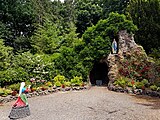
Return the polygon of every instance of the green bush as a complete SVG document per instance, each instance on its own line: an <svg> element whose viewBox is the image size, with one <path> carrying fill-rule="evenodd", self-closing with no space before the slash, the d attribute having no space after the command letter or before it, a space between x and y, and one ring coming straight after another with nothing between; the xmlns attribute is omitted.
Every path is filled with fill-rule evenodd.
<svg viewBox="0 0 160 120"><path fill-rule="evenodd" d="M43 91L48 89L49 87L50 86L42 85L41 87L41 91L42 89Z"/></svg>
<svg viewBox="0 0 160 120"><path fill-rule="evenodd" d="M4 93L7 95L10 95L12 92L12 90L8 89L4 89Z"/></svg>
<svg viewBox="0 0 160 120"><path fill-rule="evenodd" d="M13 91L8 89L2 88L0 88L0 96L6 97L6 96L11 94L12 92Z"/></svg>
<svg viewBox="0 0 160 120"><path fill-rule="evenodd" d="M117 85L123 88L125 88L128 84L128 78L124 77L121 77L117 79L114 83L114 85Z"/></svg>
<svg viewBox="0 0 160 120"><path fill-rule="evenodd" d="M1 71L0 69L0 84L2 87L8 85L13 84L18 82L27 81L31 78L37 78L37 77L41 79L42 80L48 80L48 81L53 79L53 74L55 77L55 69L53 59L55 59L57 58L52 55L34 55L29 52L26 52L22 53L17 53L16 55L12 56L12 59L11 64L8 68L8 69Z"/></svg>
<svg viewBox="0 0 160 120"><path fill-rule="evenodd" d="M59 56L53 61L56 69L56 73L59 74L61 74L65 76L66 78L71 79L73 75L74 76L81 76L85 74L84 72L84 70L85 72L84 67L81 60L80 60L78 56L80 55L78 54L77 54L74 48L67 47L63 46L61 46L60 51L59 49L60 53Z"/></svg>
<svg viewBox="0 0 160 120"><path fill-rule="evenodd" d="M61 87L61 85L62 85L60 81L57 81L53 84L57 87Z"/></svg>
<svg viewBox="0 0 160 120"><path fill-rule="evenodd" d="M151 85L150 88L151 90L156 91L157 91L157 88L159 88L155 85Z"/></svg>
<svg viewBox="0 0 160 120"><path fill-rule="evenodd" d="M4 91L1 87L0 89L0 95L1 97L4 93Z"/></svg>
<svg viewBox="0 0 160 120"><path fill-rule="evenodd" d="M14 91L19 91L20 87L20 83L16 83L18 84L13 84L7 87L8 88Z"/></svg>
<svg viewBox="0 0 160 120"><path fill-rule="evenodd" d="M4 40L0 38L0 71L2 71L8 69L9 66L10 68L10 63L11 59L10 59L12 55L12 52L13 48L5 46L5 44Z"/></svg>
<svg viewBox="0 0 160 120"><path fill-rule="evenodd" d="M156 79L154 83L157 87L160 87L160 78L158 79Z"/></svg>
<svg viewBox="0 0 160 120"><path fill-rule="evenodd" d="M26 81L25 82L25 86L28 86L33 84L28 80Z"/></svg>
<svg viewBox="0 0 160 120"><path fill-rule="evenodd" d="M71 86L71 82L64 82L64 84L65 86L70 87Z"/></svg>
<svg viewBox="0 0 160 120"><path fill-rule="evenodd" d="M140 82L136 82L135 84L136 88L141 89L142 89L143 86L144 88L144 83Z"/></svg>
<svg viewBox="0 0 160 120"><path fill-rule="evenodd" d="M147 86L149 82L147 79L144 79L140 82L144 84L144 86Z"/></svg>
<svg viewBox="0 0 160 120"><path fill-rule="evenodd" d="M130 87L132 87L133 86L131 82L128 82L127 86Z"/></svg>
<svg viewBox="0 0 160 120"><path fill-rule="evenodd" d="M54 77L54 82L56 83L57 82L61 82L59 83L64 84L65 80L65 76L59 75L58 75Z"/></svg>
<svg viewBox="0 0 160 120"><path fill-rule="evenodd" d="M81 85L83 81L82 82L82 77L80 76L81 77L75 76L72 80L71 78L71 82L72 86L80 86Z"/></svg>
<svg viewBox="0 0 160 120"><path fill-rule="evenodd" d="M51 87L53 86L52 82L48 81L49 82L45 83L46 86Z"/></svg>

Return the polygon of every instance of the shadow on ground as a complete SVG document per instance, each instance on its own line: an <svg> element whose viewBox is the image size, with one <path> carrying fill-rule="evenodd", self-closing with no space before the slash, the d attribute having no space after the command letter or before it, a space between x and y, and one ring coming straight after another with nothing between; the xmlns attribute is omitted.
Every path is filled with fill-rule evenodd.
<svg viewBox="0 0 160 120"><path fill-rule="evenodd" d="M153 97L141 95L132 95L130 96L134 96L133 97L135 100L137 104L141 105L148 106L152 109L160 109L160 98Z"/></svg>

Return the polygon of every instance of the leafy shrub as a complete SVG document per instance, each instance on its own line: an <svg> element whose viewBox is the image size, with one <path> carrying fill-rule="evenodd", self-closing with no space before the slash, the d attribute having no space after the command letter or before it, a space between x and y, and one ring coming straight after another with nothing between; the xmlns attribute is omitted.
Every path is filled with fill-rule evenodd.
<svg viewBox="0 0 160 120"><path fill-rule="evenodd" d="M9 95L12 93L12 90L8 89L5 89L4 92Z"/></svg>
<svg viewBox="0 0 160 120"><path fill-rule="evenodd" d="M60 81L57 81L53 84L57 87L61 87L61 85L62 85Z"/></svg>
<svg viewBox="0 0 160 120"><path fill-rule="evenodd" d="M20 87L20 83L16 83L18 84L13 84L7 87L10 89L14 91L19 91Z"/></svg>
<svg viewBox="0 0 160 120"><path fill-rule="evenodd" d="M39 87L45 84L46 80L42 80L39 78L31 78L31 80L30 80L32 84L31 87Z"/></svg>
<svg viewBox="0 0 160 120"><path fill-rule="evenodd" d="M84 66L82 65L82 61L80 61L80 60L77 53L76 52L74 48L67 47L65 46L61 46L60 50L59 48L60 52L60 55L53 61L55 65L56 71L57 69L56 73L59 74L61 74L68 78L69 79L73 78L71 77L74 76L82 76L82 73L84 76L84 68L83 70Z"/></svg>
<svg viewBox="0 0 160 120"><path fill-rule="evenodd" d="M53 82L47 81L49 82L45 83L46 86L51 87L53 86L52 83Z"/></svg>
<svg viewBox="0 0 160 120"><path fill-rule="evenodd" d="M64 82L64 84L65 86L70 87L71 86L71 82Z"/></svg>
<svg viewBox="0 0 160 120"><path fill-rule="evenodd" d="M144 86L147 86L149 83L150 82L146 79L144 79L140 82L144 84Z"/></svg>
<svg viewBox="0 0 160 120"><path fill-rule="evenodd" d="M26 81L25 82L25 86L28 86L33 84L28 80Z"/></svg>
<svg viewBox="0 0 160 120"><path fill-rule="evenodd" d="M149 55L149 56L158 60L159 60L159 61L160 64L160 62L159 57L160 59L160 47L158 48L152 48L152 50L150 54Z"/></svg>
<svg viewBox="0 0 160 120"><path fill-rule="evenodd" d="M45 85L42 85L41 87L41 91L42 89L43 91L48 89L49 87Z"/></svg>
<svg viewBox="0 0 160 120"><path fill-rule="evenodd" d="M123 88L125 88L128 84L128 78L124 77L121 77L117 79L114 83L114 85L117 85Z"/></svg>
<svg viewBox="0 0 160 120"><path fill-rule="evenodd" d="M29 79L34 77L35 78L39 78L40 80L45 79L43 80L48 80L48 81L53 79L53 75L55 75L55 71L54 62L52 62L55 58L52 54L51 56L43 55L34 55L29 52L25 52L23 53L19 53L13 56L12 57L11 65L6 69L2 71L0 69L0 84L2 87L8 85L24 81L28 81Z"/></svg>
<svg viewBox="0 0 160 120"><path fill-rule="evenodd" d="M33 92L37 90L39 90L39 86L38 88L34 87L31 87L31 92Z"/></svg>
<svg viewBox="0 0 160 120"><path fill-rule="evenodd" d="M2 69L2 71L7 69L10 65L10 64L11 58L10 60L11 57L13 48L9 47L6 47L4 43L4 40L2 39L0 39L0 72Z"/></svg>
<svg viewBox="0 0 160 120"><path fill-rule="evenodd" d="M136 82L135 84L136 88L141 89L142 89L143 86L144 88L144 83L140 82Z"/></svg>
<svg viewBox="0 0 160 120"><path fill-rule="evenodd" d="M157 88L159 88L155 85L151 85L150 88L151 90L156 91L157 91Z"/></svg>
<svg viewBox="0 0 160 120"><path fill-rule="evenodd" d="M160 78L159 78L155 80L154 84L158 87L160 87Z"/></svg>
<svg viewBox="0 0 160 120"><path fill-rule="evenodd" d="M24 81L30 78L28 78L28 73L24 71L26 70L21 67L16 67L18 68L10 68L4 71L0 71L0 77L1 81L0 81L3 85L1 86L6 85L4 86L9 85L16 83Z"/></svg>
<svg viewBox="0 0 160 120"><path fill-rule="evenodd" d="M4 93L4 91L1 87L0 89L0 95L1 97Z"/></svg>
<svg viewBox="0 0 160 120"><path fill-rule="evenodd" d="M132 81L128 82L127 86L130 87L132 87L133 86L131 82Z"/></svg>
<svg viewBox="0 0 160 120"><path fill-rule="evenodd" d="M4 97L11 94L12 92L13 91L8 89L2 88L0 88L0 96L3 96Z"/></svg>
<svg viewBox="0 0 160 120"><path fill-rule="evenodd" d="M56 83L57 82L61 82L59 83L64 84L65 80L65 76L59 75L58 75L54 77L54 82Z"/></svg>
<svg viewBox="0 0 160 120"><path fill-rule="evenodd" d="M1 96L4 96L11 95L12 91L13 90L5 89L4 90L4 95Z"/></svg>
<svg viewBox="0 0 160 120"><path fill-rule="evenodd" d="M80 76L81 77L76 76L72 79L71 80L71 84L74 86L80 86L82 83L82 77Z"/></svg>

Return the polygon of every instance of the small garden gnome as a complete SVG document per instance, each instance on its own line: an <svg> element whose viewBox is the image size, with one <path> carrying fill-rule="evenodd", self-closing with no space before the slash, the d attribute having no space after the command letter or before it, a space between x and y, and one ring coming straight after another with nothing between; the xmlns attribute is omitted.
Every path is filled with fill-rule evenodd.
<svg viewBox="0 0 160 120"><path fill-rule="evenodd" d="M26 93L27 93L30 87L30 85L27 89L23 86L25 86L25 82L22 82L20 88L18 97L16 101L13 105L9 116L10 119L17 119L25 117L30 115L30 112L28 103L27 98L25 94Z"/></svg>
<svg viewBox="0 0 160 120"><path fill-rule="evenodd" d="M117 53L117 43L115 39L114 39L112 43L112 53L115 54Z"/></svg>

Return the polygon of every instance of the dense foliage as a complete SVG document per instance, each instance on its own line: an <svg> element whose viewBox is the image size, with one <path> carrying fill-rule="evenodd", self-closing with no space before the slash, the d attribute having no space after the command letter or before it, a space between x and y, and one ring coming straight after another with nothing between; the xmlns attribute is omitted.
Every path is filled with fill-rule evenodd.
<svg viewBox="0 0 160 120"><path fill-rule="evenodd" d="M143 46L148 53L152 52L151 56L157 59L157 64L159 60L159 27L159 6L160 8L159 0L119 0L121 1L113 0L64 0L64 4L59 0L14 0L16 1L8 0L1 0L0 3L0 83L1 87L11 84L23 81L28 81L32 78L39 80L53 81L54 77L60 74L66 77L66 82L70 82L73 79L81 79L76 81L87 81L88 74L92 68L94 63L105 57L110 53L111 43L112 39L117 37L117 31L126 29L128 32L135 33L136 41ZM71 83L65 83L69 85ZM141 14L138 10L142 12Z"/></svg>
<svg viewBox="0 0 160 120"><path fill-rule="evenodd" d="M159 50L160 43L160 39L159 35L160 31L160 0L130 0L130 2L128 8L127 8L132 20L133 20L133 23L136 24L139 30L135 33L135 38L136 42L143 46L146 52L149 53L153 52L152 50L153 48Z"/></svg>
<svg viewBox="0 0 160 120"><path fill-rule="evenodd" d="M111 43L113 38L115 38L118 32L118 31L122 30L126 30L129 32L133 32L138 29L137 28L131 21L127 20L125 16L117 13L110 13L108 19L102 20L101 20L94 26L88 28L83 35L84 47L84 48L82 51L81 49L80 56L84 59L82 60L86 68L87 69L91 70L91 67L92 69L94 63L98 62L101 59L105 57L110 53L111 49Z"/></svg>

